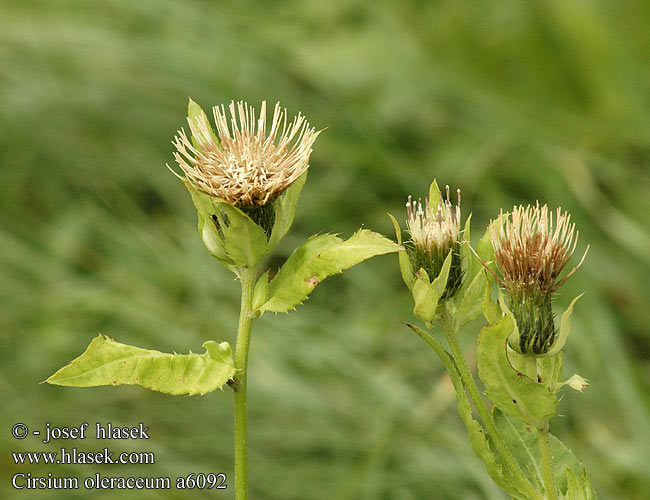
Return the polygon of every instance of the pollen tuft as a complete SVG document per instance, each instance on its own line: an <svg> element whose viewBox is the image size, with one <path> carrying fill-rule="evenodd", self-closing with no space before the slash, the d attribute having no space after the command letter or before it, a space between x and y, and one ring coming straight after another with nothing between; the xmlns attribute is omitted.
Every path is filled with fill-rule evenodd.
<svg viewBox="0 0 650 500"><path fill-rule="evenodd" d="M560 281L558 277L569 261L577 245L578 234L569 214L558 207L555 212L555 219L546 205L540 206L538 202L535 206L515 206L511 212L501 212L497 218L490 223L490 236L494 250L496 262L503 276L503 285L510 291L536 294L540 292L547 294L555 292L578 267L574 269Z"/></svg>
<svg viewBox="0 0 650 500"><path fill-rule="evenodd" d="M217 133L213 133L207 117L203 114L188 120L190 135L183 129L179 130L172 142L176 149L174 157L184 174L183 178L205 194L222 199L240 208L263 206L272 201L292 184L307 170L313 143L321 132L310 126L303 115L299 114L288 122L287 111L276 104L270 125L267 130L266 101L262 102L258 117L253 107L242 101L236 103L232 101L229 106L229 117L223 105L214 107L213 112Z"/></svg>

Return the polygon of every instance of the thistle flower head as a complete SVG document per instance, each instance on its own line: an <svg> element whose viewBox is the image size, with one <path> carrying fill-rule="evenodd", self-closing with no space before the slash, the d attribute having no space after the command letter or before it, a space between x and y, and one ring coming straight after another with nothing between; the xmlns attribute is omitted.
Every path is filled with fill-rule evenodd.
<svg viewBox="0 0 650 500"><path fill-rule="evenodd" d="M204 114L188 119L192 140L182 128L173 141L176 151L174 157L185 175L185 179L201 192L224 200L240 208L261 207L272 201L302 175L308 167L312 146L320 132L310 127L304 116L300 114L288 122L286 109L281 109L278 102L275 107L269 130L267 130L266 101L262 102L258 118L254 108L241 101L236 104L231 101L229 118L223 105L213 108L217 134L213 133L207 118Z"/></svg>
<svg viewBox="0 0 650 500"><path fill-rule="evenodd" d="M582 262L560 280L559 276L569 261L577 245L578 235L568 213L557 208L554 221L553 212L545 205L540 207L538 203L534 206L515 206L510 214L501 212L497 218L490 223L489 229L496 262L502 276L497 278L508 293L508 306L517 323L518 329L509 339L511 347L523 355L542 356L550 351L557 339L552 306L553 293L575 272Z"/></svg>
<svg viewBox="0 0 650 500"><path fill-rule="evenodd" d="M446 185L446 199L441 198L435 208L429 204L429 199L425 197L424 205L421 199L414 201L410 195L406 204L407 212L407 227L414 245L420 251L431 253L435 252L447 254L449 250L459 239L460 232L459 228L460 214L460 189L457 190L457 205L454 209L450 200L450 188Z"/></svg>
<svg viewBox="0 0 650 500"><path fill-rule="evenodd" d="M577 268L573 269L564 279L558 280L560 274L570 259L577 245L578 235L568 213L557 208L554 222L553 213L546 205L540 206L538 202L535 206L514 207L511 213L502 213L490 223L490 235L497 265L503 276L502 285L511 292L522 292L526 294L535 294L539 293L550 294L556 291Z"/></svg>
<svg viewBox="0 0 650 500"><path fill-rule="evenodd" d="M424 269L432 281L437 277L449 252L452 252L452 260L446 289L442 298L451 298L460 287L462 276L460 249L460 189L457 190L457 206L453 207L450 198L450 188L446 185L446 200L438 193L438 204L431 204L429 199L414 201L410 195L406 204L407 214L407 225L411 240L405 244L412 265L415 270ZM438 186L434 184L436 192Z"/></svg>

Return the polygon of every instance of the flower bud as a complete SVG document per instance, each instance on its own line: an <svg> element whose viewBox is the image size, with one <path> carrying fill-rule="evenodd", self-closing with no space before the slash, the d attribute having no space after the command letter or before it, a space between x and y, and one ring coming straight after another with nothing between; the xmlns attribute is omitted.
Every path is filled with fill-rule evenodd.
<svg viewBox="0 0 650 500"><path fill-rule="evenodd" d="M453 297L460 287L463 274L461 264L460 241L460 189L457 190L457 207L453 207L450 200L450 188L446 186L446 200L441 198L434 182L435 189L431 191L438 194L439 202L435 205L431 205L429 199L425 197L424 205L421 199L413 201L410 195L406 204L407 212L407 226L411 239L404 244L414 271L422 269L427 273L429 280L433 281L440 273L447 256L451 251L451 264L445 290L440 299L447 299Z"/></svg>

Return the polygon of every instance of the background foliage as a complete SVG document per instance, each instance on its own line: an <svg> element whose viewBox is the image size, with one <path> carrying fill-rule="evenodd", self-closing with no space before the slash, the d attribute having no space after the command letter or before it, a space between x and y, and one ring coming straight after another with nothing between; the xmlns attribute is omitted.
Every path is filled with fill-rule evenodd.
<svg viewBox="0 0 650 500"><path fill-rule="evenodd" d="M58 449L32 439L10 440L9 429L14 423L72 425L85 421L150 426L151 441L110 443L112 449L155 451L157 465L105 467L57 466L56 475L179 475L194 472L232 472L231 395L227 392L189 398L170 397L133 387L72 389L37 384L81 352L98 331L129 344L168 351L197 352L205 339L233 340L238 308L237 285L203 248L197 235L194 209L183 185L163 167L172 160L170 139L183 123L189 95L206 107L235 99L281 101L293 113L301 110L317 128L328 127L317 142L293 230L277 250L278 262L311 233L334 231L347 236L360 225L392 235L387 210L402 219L406 194L424 195L432 178L463 189L463 211L474 213L474 236L500 208L538 200L570 210L580 230L579 253L587 242L593 247L584 265L556 299L560 307L583 290L565 356L567 375L579 370L592 384L583 395L572 393L563 398L554 430L586 465L602 498L645 500L650 489L650 309L647 305L650 283L650 38L650 4L642 1L395 1L251 2L144 0L138 1L6 0L0 1L0 389L2 396L0 473L3 498L25 497L10 488L10 477L21 469L41 476L51 469L13 466L9 450ZM410 295L402 285L395 256L382 256L319 286L310 301L289 316L264 315L253 331L250 374L251 466L252 497L270 499L504 499L472 454L456 411L452 387L430 350L401 323L412 319ZM49 498L114 498L115 492L33 492ZM117 493L127 498L185 498L176 491ZM467 326L467 349L474 353L476 322ZM86 439L78 448L92 450L105 446Z"/></svg>

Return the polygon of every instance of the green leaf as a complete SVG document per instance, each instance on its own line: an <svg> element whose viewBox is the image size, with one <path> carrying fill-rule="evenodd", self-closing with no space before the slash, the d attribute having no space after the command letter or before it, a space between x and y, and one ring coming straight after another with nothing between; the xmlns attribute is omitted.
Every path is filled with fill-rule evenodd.
<svg viewBox="0 0 650 500"><path fill-rule="evenodd" d="M428 275L424 269L419 269L416 274L416 279L411 291L414 299L414 315L427 323L431 323L436 316L438 303L445 290L451 264L452 252L449 252L444 262L439 275L430 283Z"/></svg>
<svg viewBox="0 0 650 500"><path fill-rule="evenodd" d="M488 227L479 242L476 248L476 253L480 259L482 259L494 272L494 252ZM474 256L472 260L472 267L470 272L473 273L479 272L479 270L483 270L484 268L483 264Z"/></svg>
<svg viewBox="0 0 650 500"><path fill-rule="evenodd" d="M399 265L402 277L409 290L413 287L415 281L415 277L410 260L405 250L403 249L398 252ZM398 243L401 247L402 241L401 230L397 221L391 214L388 214L394 226Z"/></svg>
<svg viewBox="0 0 650 500"><path fill-rule="evenodd" d="M523 373L514 369L507 357L507 340L514 328L512 316L505 316L495 325L483 328L479 336L477 352L478 373L487 390L486 394L500 410L507 414L537 427L542 427L549 418L557 414L557 408L558 402L554 394L544 385L532 380Z"/></svg>
<svg viewBox="0 0 650 500"><path fill-rule="evenodd" d="M490 230L488 225L488 227L482 236L477 246L476 251L477 255L487 263L494 261L494 252L490 235Z"/></svg>
<svg viewBox="0 0 650 500"><path fill-rule="evenodd" d="M495 423L506 443L524 472L537 488L542 489L543 481L541 460L538 443L537 430L516 419L509 417L495 408L494 415ZM583 466L572 453L561 441L549 433L549 439L553 461L553 468L557 487L561 493L566 493L568 488L570 474L584 479L589 490L593 492ZM585 498L593 499L594 497L568 496L567 499L574 500Z"/></svg>
<svg viewBox="0 0 650 500"><path fill-rule="evenodd" d="M484 316L490 325L497 323L503 317L503 313L499 304L493 301L491 297L492 291L492 283L489 279L484 291L484 295L481 308Z"/></svg>
<svg viewBox="0 0 650 500"><path fill-rule="evenodd" d="M495 483L513 496L525 498L524 494L520 491L516 481L510 477L492 448L483 428L473 417L469 400L456 365L452 357L435 338L415 325L407 324L408 327L424 340L431 347L441 360L448 372L456 393L456 397L459 414L468 432L472 448L477 457L483 462L488 473Z"/></svg>
<svg viewBox="0 0 650 500"><path fill-rule="evenodd" d="M351 237L346 242L334 235L320 235L311 237L307 242L293 252L268 286L268 300L260 307L260 311L286 312L303 302L318 284L327 277L336 274L369 258L378 255L397 251L401 248L395 243L376 233L366 230L359 230Z"/></svg>
<svg viewBox="0 0 650 500"><path fill-rule="evenodd" d="M481 312L484 293L487 285L487 280L483 271L479 271L466 289L462 295L462 299L456 313L455 317L459 323L460 326L476 318Z"/></svg>
<svg viewBox="0 0 650 500"><path fill-rule="evenodd" d="M491 305L490 297L492 282L486 275L486 271L483 265L470 249L470 227L471 213L466 222L464 231L464 241L461 247L461 253L464 264L463 284L455 300L458 310L456 317L460 325L464 324L476 318L482 310L488 308L487 312L494 320L493 309ZM493 258L492 247L487 230L479 243L477 254L488 263ZM501 315L499 311L499 319Z"/></svg>
<svg viewBox="0 0 650 500"><path fill-rule="evenodd" d="M191 353L187 355L171 354L131 346L119 343L110 338L100 334L90 344L83 354L48 378L45 382L56 385L79 387L92 387L106 385L139 385L148 389L174 395L203 395L221 387L234 376L235 370L230 346L226 341L219 344L209 340L202 345L207 351L202 354Z"/></svg>
<svg viewBox="0 0 650 500"><path fill-rule="evenodd" d="M215 202L218 208L215 214L218 220L220 232L223 236L224 248L228 256L236 265L253 268L259 263L266 253L268 241L264 230L239 209L225 201L215 198Z"/></svg>
<svg viewBox="0 0 650 500"><path fill-rule="evenodd" d="M538 359L538 371L543 383L553 392L557 392L560 386L558 386L559 381L562 376L563 361L562 356L562 351L553 356L536 358Z"/></svg>
<svg viewBox="0 0 650 500"><path fill-rule="evenodd" d="M571 469L566 469L567 481L567 494L562 496L562 500L595 500L596 496L595 492L588 477L585 469L583 468L582 472L578 474Z"/></svg>
<svg viewBox="0 0 650 500"><path fill-rule="evenodd" d="M465 294L476 275L476 273L473 269L474 265L473 262L475 259L470 248L470 224L472 215L470 214L466 220L464 228L461 233L461 239L460 250L463 275L461 286L456 294L454 300L458 308L461 305Z"/></svg>
<svg viewBox="0 0 650 500"><path fill-rule="evenodd" d="M291 227L294 220L297 203L304 185L306 181L308 170L307 170L287 189L286 189L274 203L275 217L275 221L268 243L268 251L274 247L287 233Z"/></svg>
<svg viewBox="0 0 650 500"><path fill-rule="evenodd" d="M560 329L558 337L554 342L552 347L548 351L545 356L552 356L561 351L565 344L571 329L572 324L571 317L575 303L581 298L583 294L580 294L572 300L569 306L561 316Z"/></svg>
<svg viewBox="0 0 650 500"><path fill-rule="evenodd" d="M262 274L256 283L253 295L253 299L252 304L253 311L258 311L259 309L268 299L269 278L270 270L268 270Z"/></svg>

